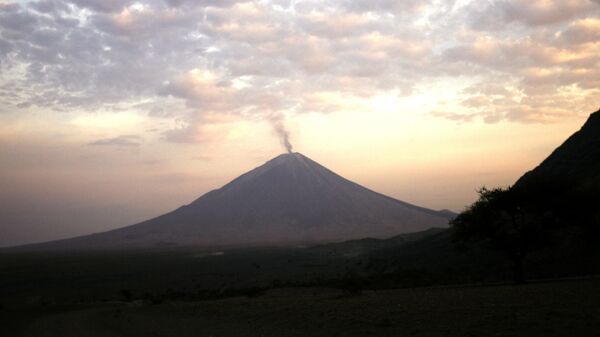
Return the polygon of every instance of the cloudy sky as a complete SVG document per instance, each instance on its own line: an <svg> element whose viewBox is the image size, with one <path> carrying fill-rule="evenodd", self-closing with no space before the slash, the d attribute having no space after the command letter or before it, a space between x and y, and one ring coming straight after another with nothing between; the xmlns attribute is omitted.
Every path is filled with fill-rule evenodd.
<svg viewBox="0 0 600 337"><path fill-rule="evenodd" d="M538 163L600 107L600 0L478 0L348 0L326 1L277 0L251 1L223 0L58 0L20 1L0 0L0 246L66 237L132 224L185 204L284 151L276 131L278 125L288 129L293 148L354 181L397 198L431 208L460 210L474 199L477 186L509 185Z"/></svg>

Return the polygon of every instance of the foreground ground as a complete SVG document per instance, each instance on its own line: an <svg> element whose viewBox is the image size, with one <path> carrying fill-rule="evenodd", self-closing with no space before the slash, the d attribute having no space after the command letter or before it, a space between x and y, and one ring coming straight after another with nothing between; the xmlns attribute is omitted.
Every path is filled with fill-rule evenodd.
<svg viewBox="0 0 600 337"><path fill-rule="evenodd" d="M8 336L58 336L62 337L79 336L162 336L166 337L193 336L435 336L600 336L600 279L579 279L536 283L519 286L507 285L462 287L464 286L367 291L351 295L338 290L310 288L286 289L274 289L261 296L252 298L242 297L191 302L167 302L155 304L137 302L88 305L66 308L57 307L10 309L4 308L0 313L0 322Z"/></svg>

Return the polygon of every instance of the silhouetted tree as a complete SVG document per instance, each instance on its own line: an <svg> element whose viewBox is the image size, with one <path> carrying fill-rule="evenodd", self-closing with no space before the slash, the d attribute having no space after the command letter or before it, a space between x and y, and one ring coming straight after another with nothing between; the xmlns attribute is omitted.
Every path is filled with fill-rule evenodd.
<svg viewBox="0 0 600 337"><path fill-rule="evenodd" d="M122 289L120 292L120 294L123 300L127 302L131 302L133 299L133 293L128 289Z"/></svg>
<svg viewBox="0 0 600 337"><path fill-rule="evenodd" d="M505 189L500 188L488 189L484 187L479 190L479 199L451 221L453 232L453 238L455 242L487 241L494 248L504 252L514 265L514 281L522 284L525 280L524 265L527 255L537 249L544 247L547 243L545 229L552 216L547 213L537 211L537 203L516 191L509 188Z"/></svg>
<svg viewBox="0 0 600 337"><path fill-rule="evenodd" d="M538 214L545 215L546 228L556 230L557 238L563 241L568 238L595 244L600 236L600 178L595 182L582 182L578 179L563 175L551 175L531 179L525 183L511 188L513 194L518 195L522 200L526 200L529 210Z"/></svg>

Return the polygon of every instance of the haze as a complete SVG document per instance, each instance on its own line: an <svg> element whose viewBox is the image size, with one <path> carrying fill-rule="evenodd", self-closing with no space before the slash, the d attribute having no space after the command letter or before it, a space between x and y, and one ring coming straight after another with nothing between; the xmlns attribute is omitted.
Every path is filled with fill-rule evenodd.
<svg viewBox="0 0 600 337"><path fill-rule="evenodd" d="M600 82L600 1L383 1L234 1L110 1L92 0L0 1L0 247L61 238L125 226L169 211L286 151L279 138L283 129L295 149L346 177L372 189L424 207L459 211L475 199L477 187L510 185L580 127L590 113L597 110Z"/></svg>

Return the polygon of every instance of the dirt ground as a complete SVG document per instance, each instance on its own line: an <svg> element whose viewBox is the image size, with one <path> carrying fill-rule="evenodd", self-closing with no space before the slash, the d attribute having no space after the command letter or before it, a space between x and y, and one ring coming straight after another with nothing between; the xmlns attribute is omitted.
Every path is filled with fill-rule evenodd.
<svg viewBox="0 0 600 337"><path fill-rule="evenodd" d="M28 311L12 312L4 308L5 319L12 315L13 326L19 322L10 336L53 337L111 337L115 336L158 337L203 336L209 337L278 336L538 336L600 336L600 279L584 279L527 284L519 286L509 285L495 286L447 287L365 291L359 294L350 295L338 290L306 288L302 289L277 289L255 298L237 298L192 302L168 302L156 305L137 303L121 303L90 305L66 310L58 308L37 309L29 316Z"/></svg>

